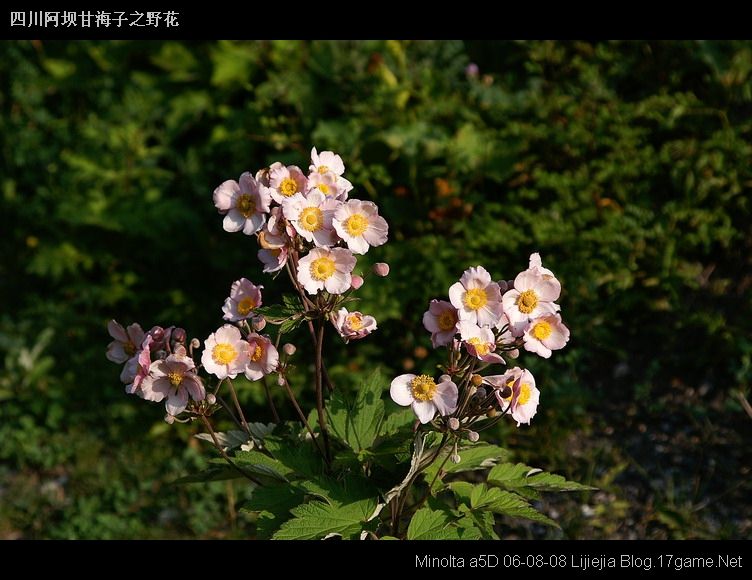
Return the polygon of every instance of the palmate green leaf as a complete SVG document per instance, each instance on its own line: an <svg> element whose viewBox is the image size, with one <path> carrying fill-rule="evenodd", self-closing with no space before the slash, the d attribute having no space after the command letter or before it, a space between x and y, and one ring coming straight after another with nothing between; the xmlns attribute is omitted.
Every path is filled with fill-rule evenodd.
<svg viewBox="0 0 752 580"><path fill-rule="evenodd" d="M415 420L415 416L412 410L408 408L409 409L400 409L387 415L384 419L379 430L379 435L385 437L396 433L403 428L412 425Z"/></svg>
<svg viewBox="0 0 752 580"><path fill-rule="evenodd" d="M459 450L460 462L456 464L450 461L444 461L446 455L453 452L451 449L446 449L424 472L427 481L433 481L440 467L443 463L442 471L446 474L457 473L465 471L478 470L488 468L493 466L499 461L508 456L508 451L503 448L493 445L483 443L477 445ZM434 492L443 488L443 481L438 477L432 489Z"/></svg>
<svg viewBox="0 0 752 580"><path fill-rule="evenodd" d="M317 539L335 536L340 536L346 539L356 538L364 528L377 506L377 502L375 498L370 498L341 506L333 506L326 503L315 501L298 506L292 510L293 518L285 522L273 536L274 539Z"/></svg>
<svg viewBox="0 0 752 580"><path fill-rule="evenodd" d="M462 526L458 525L459 518L453 518L451 514L442 510L435 510L425 507L417 511L413 516L408 527L407 534L407 540L438 540L481 539L482 535L480 530L474 527L469 519L463 518Z"/></svg>
<svg viewBox="0 0 752 580"><path fill-rule="evenodd" d="M272 454L275 459L291 472L307 478L313 478L317 477L322 473L323 467L321 459L312 442L308 441L299 441L293 444L288 440L284 440L278 437L267 437L264 442L266 449Z"/></svg>
<svg viewBox="0 0 752 580"><path fill-rule="evenodd" d="M254 489L251 499L240 510L259 514L256 523L258 537L262 539L270 539L283 523L293 517L290 510L301 504L305 498L304 492L295 486L287 485L269 485L271 486L258 487Z"/></svg>
<svg viewBox="0 0 752 580"><path fill-rule="evenodd" d="M521 463L514 464L510 463L504 463L496 466L489 472L488 479L489 483L508 490L519 491L523 488L528 488L538 491L587 491L595 488L567 480L562 476L537 470Z"/></svg>
<svg viewBox="0 0 752 580"><path fill-rule="evenodd" d="M535 509L523 498L512 492L494 488L489 488L484 484L472 484L468 482L452 482L448 486L456 495L459 501L470 507L474 511L487 511L502 515L526 519L554 527L559 527L557 523Z"/></svg>
<svg viewBox="0 0 752 580"><path fill-rule="evenodd" d="M342 394L338 392L333 395L327 408L328 421L332 432L335 436L349 446L354 452L358 453L371 447L377 437L384 414L384 405L381 396L385 388L383 377L378 367L369 376L358 389L354 400L348 403L344 398Z"/></svg>

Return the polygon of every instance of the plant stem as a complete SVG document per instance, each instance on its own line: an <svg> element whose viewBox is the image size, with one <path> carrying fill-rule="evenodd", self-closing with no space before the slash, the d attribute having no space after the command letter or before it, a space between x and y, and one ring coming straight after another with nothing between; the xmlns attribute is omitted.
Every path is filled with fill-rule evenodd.
<svg viewBox="0 0 752 580"><path fill-rule="evenodd" d="M228 376L227 380L228 386L229 384L232 399L244 428L248 435L251 436L251 432L241 407L235 390L231 379Z"/></svg>
<svg viewBox="0 0 752 580"><path fill-rule="evenodd" d="M266 375L264 376L262 381L267 399L274 419L275 423L280 424L280 419L276 407L273 401L271 392L269 388Z"/></svg>
<svg viewBox="0 0 752 580"><path fill-rule="evenodd" d="M316 404L319 424L323 439L327 464L331 463L331 452L324 409L323 390L323 374L322 370L323 364L322 359L324 335L324 321L319 319L318 332L316 338L315 374L316 388Z"/></svg>
<svg viewBox="0 0 752 580"><path fill-rule="evenodd" d="M324 459L328 460L316 437L305 415L301 409L286 377L284 377L284 386L289 397L297 413L310 435L317 449Z"/></svg>
<svg viewBox="0 0 752 580"><path fill-rule="evenodd" d="M260 487L262 484L256 478L234 463L224 450L218 440L215 432L209 420L204 415L200 415L202 421L209 432L215 446L224 460L241 475Z"/></svg>

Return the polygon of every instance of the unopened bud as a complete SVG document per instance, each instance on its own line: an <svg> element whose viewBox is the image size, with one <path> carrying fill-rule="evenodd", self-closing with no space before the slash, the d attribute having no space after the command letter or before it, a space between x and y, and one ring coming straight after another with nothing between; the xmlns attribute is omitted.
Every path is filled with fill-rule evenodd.
<svg viewBox="0 0 752 580"><path fill-rule="evenodd" d="M356 275L352 275L351 282L351 288L354 290L358 290L363 285L364 281L364 279L360 276Z"/></svg>
<svg viewBox="0 0 752 580"><path fill-rule="evenodd" d="M450 429L454 431L458 430L460 428L460 424L459 420L455 417L453 417L449 419L448 424Z"/></svg>
<svg viewBox="0 0 752 580"><path fill-rule="evenodd" d="M469 431L468 434L468 439L472 442L477 442L479 439L479 435L477 432L473 431Z"/></svg>
<svg viewBox="0 0 752 580"><path fill-rule="evenodd" d="M259 331L265 328L266 324L267 324L265 318L262 316L257 316L252 319L252 324L253 328L255 331Z"/></svg>
<svg viewBox="0 0 752 580"><path fill-rule="evenodd" d="M215 395L211 393L210 393L206 395L206 401L209 405L213 405L215 404L217 400Z"/></svg>
<svg viewBox="0 0 752 580"><path fill-rule="evenodd" d="M461 460L461 458L458 453L453 453L450 458L451 462L455 464L459 464Z"/></svg>
<svg viewBox="0 0 752 580"><path fill-rule="evenodd" d="M491 418L495 417L498 413L496 409L495 408L491 408L487 411L486 415L490 418Z"/></svg>
<svg viewBox="0 0 752 580"><path fill-rule="evenodd" d="M187 334L184 328L177 327L173 329L171 335L172 341L176 344L185 344L187 338Z"/></svg>
<svg viewBox="0 0 752 580"><path fill-rule="evenodd" d="M167 414L166 416L165 414L164 421L168 424L173 424L175 420L175 418L173 415Z"/></svg>
<svg viewBox="0 0 752 580"><path fill-rule="evenodd" d="M502 399L506 399L510 397L512 394L512 390L509 386L505 386L499 390L499 395Z"/></svg>
<svg viewBox="0 0 752 580"><path fill-rule="evenodd" d="M373 264L373 271L377 276L384 277L388 276L390 271L390 267L387 263L380 262Z"/></svg>
<svg viewBox="0 0 752 580"><path fill-rule="evenodd" d="M193 338L190 344L191 348L196 349L200 348L201 344L200 342L197 338Z"/></svg>
<svg viewBox="0 0 752 580"><path fill-rule="evenodd" d="M284 386L285 384L285 378L281 375L279 375L277 379L277 382L278 386Z"/></svg>
<svg viewBox="0 0 752 580"><path fill-rule="evenodd" d="M471 382L474 386L478 387L482 384L483 380L481 376L477 374L473 374L471 377Z"/></svg>
<svg viewBox="0 0 752 580"><path fill-rule="evenodd" d="M165 335L165 329L160 326L154 326L146 333L152 336L154 342L157 343L164 341Z"/></svg>
<svg viewBox="0 0 752 580"><path fill-rule="evenodd" d="M290 343L286 343L283 347L283 351L287 356L291 356L295 354L296 350L296 346Z"/></svg>

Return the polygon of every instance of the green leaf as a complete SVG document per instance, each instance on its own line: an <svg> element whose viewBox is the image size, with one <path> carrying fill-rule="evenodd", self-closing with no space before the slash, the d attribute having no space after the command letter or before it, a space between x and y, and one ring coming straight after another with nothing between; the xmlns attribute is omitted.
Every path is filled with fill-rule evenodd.
<svg viewBox="0 0 752 580"><path fill-rule="evenodd" d="M379 368L376 368L358 390L354 401L350 405L339 392L335 393L327 407L327 414L332 433L357 453L371 447L378 434L380 425L384 415L384 404L381 398L384 387L384 380Z"/></svg>
<svg viewBox="0 0 752 580"><path fill-rule="evenodd" d="M489 472L488 483L513 491L518 491L522 488L529 488L539 491L587 491L595 488L567 480L559 475L539 471L521 463L514 464L510 463L504 463L496 466Z"/></svg>
<svg viewBox="0 0 752 580"><path fill-rule="evenodd" d="M558 524L531 506L525 499L514 493L496 488L489 488L484 484L471 484L467 482L452 482L448 486L455 494L459 500L467 505L474 511L488 511L502 515L526 519L558 528Z"/></svg>
<svg viewBox="0 0 752 580"><path fill-rule="evenodd" d="M223 461L225 467L212 467L197 473L184 476L173 481L174 484L201 483L213 481L221 481L242 478L243 476L234 469L230 467Z"/></svg>
<svg viewBox="0 0 752 580"><path fill-rule="evenodd" d="M415 420L415 416L412 410L408 408L409 409L401 409L386 416L383 421L380 428L379 435L385 437L396 433L401 429L408 426L411 426Z"/></svg>
<svg viewBox="0 0 752 580"><path fill-rule="evenodd" d="M241 510L258 513L258 518L256 522L258 536L262 539L270 539L283 523L292 517L291 510L304 501L304 493L295 486L285 485L273 485L255 488L251 498Z"/></svg>
<svg viewBox="0 0 752 580"><path fill-rule="evenodd" d="M481 531L472 526L470 522L463 522L467 525L461 527L455 522L460 519L452 518L450 513L442 510L435 510L425 507L415 512L408 527L407 540L446 540L469 539L481 539Z"/></svg>
<svg viewBox="0 0 752 580"><path fill-rule="evenodd" d="M483 443L478 445L459 450L460 462L456 464L450 461L444 461L446 455L453 452L451 448L445 449L439 456L424 472L427 481L433 481L440 467L443 463L442 471L447 474L484 469L493 466L508 455L508 451L498 446ZM432 490L437 491L443 488L442 479L438 478Z"/></svg>
<svg viewBox="0 0 752 580"><path fill-rule="evenodd" d="M347 539L356 537L366 525L377 506L375 498L371 498L341 506L333 506L326 503L316 501L301 505L292 510L293 518L285 522L274 535L273 539L316 539L334 536L340 536Z"/></svg>
<svg viewBox="0 0 752 580"><path fill-rule="evenodd" d="M265 475L281 481L287 481L288 477L293 474L294 470L274 458L254 450L250 451L237 451L233 457L236 464L248 471ZM217 459L216 462L224 461Z"/></svg>
<svg viewBox="0 0 752 580"><path fill-rule="evenodd" d="M307 478L314 478L321 474L323 468L321 458L311 442L297 442L295 444L277 437L267 437L264 442L266 449L272 454L275 459L290 471Z"/></svg>

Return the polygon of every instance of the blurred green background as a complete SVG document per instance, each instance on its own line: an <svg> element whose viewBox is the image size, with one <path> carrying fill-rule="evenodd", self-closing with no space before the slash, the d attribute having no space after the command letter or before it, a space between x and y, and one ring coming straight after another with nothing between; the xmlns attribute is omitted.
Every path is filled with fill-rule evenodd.
<svg viewBox="0 0 752 580"><path fill-rule="evenodd" d="M218 183L277 160L306 167L311 145L341 153L357 197L375 201L390 224L390 242L359 261L389 261L393 270L388 279L367 280L361 309L377 316L380 330L365 342L329 348L333 375L344 380L379 363L392 374L416 368L430 370L439 361L420 322L429 298L441 298L466 267L482 263L497 278L513 278L536 250L564 284L561 306L573 340L547 361L523 355L542 389L541 408L530 429L506 425L490 435L512 448L516 458L601 488L592 494L548 500L543 509L562 523L562 532L505 522L506 537L639 538L736 538L752 536L750 486L752 418L744 410L752 376L752 43L748 42L241 42L30 42L0 43L0 298L0 538L247 537L254 527L236 507L247 494L240 482L177 486L171 481L203 465L211 450L192 437L195 426L163 424L164 408L124 395L118 368L104 359L107 320L183 326L201 340L221 323L221 306L232 281L242 276L265 285L270 304L285 286L261 274L252 238L224 232L210 196ZM270 420L259 385L246 384L241 393L255 420ZM302 374L310 349L301 333L299 355Z"/></svg>

